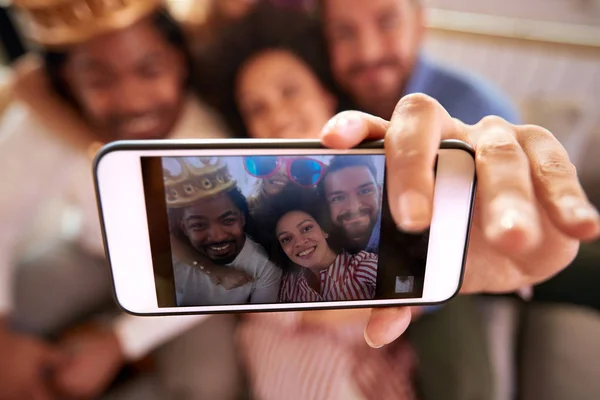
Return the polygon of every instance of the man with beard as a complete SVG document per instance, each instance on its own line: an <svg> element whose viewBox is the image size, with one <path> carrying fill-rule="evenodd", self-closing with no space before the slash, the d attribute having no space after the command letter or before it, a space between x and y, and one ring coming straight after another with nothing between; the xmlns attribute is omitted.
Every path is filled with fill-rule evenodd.
<svg viewBox="0 0 600 400"><path fill-rule="evenodd" d="M0 198L0 376L0 399L56 398L101 398L122 369L150 355L154 356L157 375L151 382L153 395L159 398L181 398L181 392L196 398L235 398L236 371L217 362L211 366L223 380L205 379L197 360L208 359L217 352L220 361L233 354L231 343L234 320L230 318L210 318L206 324L198 324L203 317L141 318L119 314L114 305L110 277L107 270L90 170L94 151L100 144L120 139L227 137L197 98L188 95L189 59L182 33L159 0L105 1L17 1L42 52L41 63L31 53L15 65L14 99L2 119L0 130L0 162L2 194Z"/></svg>
<svg viewBox="0 0 600 400"><path fill-rule="evenodd" d="M226 164L219 160L213 161L204 158L184 159L171 159L165 160L165 187L172 229L181 229L173 235L179 240L184 240L186 245L190 245L199 253L197 259L174 259L174 275L178 306L194 306L257 303L277 303L282 271L270 261L264 249L246 234L251 223L247 201L230 176ZM212 279L213 266L202 262L206 258L215 264L224 266L233 271L243 272L242 276L247 276L247 282L230 287Z"/></svg>
<svg viewBox="0 0 600 400"><path fill-rule="evenodd" d="M331 68L339 86L349 98L348 108L361 110L380 117L389 120L398 101L405 95L413 93L424 93L436 99L452 116L473 125L487 115L496 115L514 123L518 120L517 114L507 97L489 83L463 71L455 71L437 64L420 51L426 31L425 22L425 11L421 0L319 0L319 9L324 31L328 44Z"/></svg>
<svg viewBox="0 0 600 400"><path fill-rule="evenodd" d="M372 158L368 156L336 156L331 160L321 184L321 191L328 204L332 222L337 226L344 239L343 244L345 249L350 252L358 252L362 250L373 253L378 253L379 245L379 235L381 223L381 211L382 189L376 178L377 170Z"/></svg>

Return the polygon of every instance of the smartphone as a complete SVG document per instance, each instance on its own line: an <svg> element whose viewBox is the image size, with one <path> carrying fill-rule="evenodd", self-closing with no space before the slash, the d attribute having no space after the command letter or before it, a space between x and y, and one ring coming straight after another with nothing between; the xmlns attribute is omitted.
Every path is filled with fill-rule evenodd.
<svg viewBox="0 0 600 400"><path fill-rule="evenodd" d="M387 184L403 177L387 169L383 141L370 141L350 150L331 150L312 140L280 140L230 139L226 140L174 140L115 142L102 148L94 161L94 175L101 225L117 303L127 312L137 315L207 314L439 304L455 296L461 285L470 229L476 181L473 151L467 144L457 141L442 141L434 167L435 179L433 218L430 227L422 233L408 233L399 229L391 216Z"/></svg>

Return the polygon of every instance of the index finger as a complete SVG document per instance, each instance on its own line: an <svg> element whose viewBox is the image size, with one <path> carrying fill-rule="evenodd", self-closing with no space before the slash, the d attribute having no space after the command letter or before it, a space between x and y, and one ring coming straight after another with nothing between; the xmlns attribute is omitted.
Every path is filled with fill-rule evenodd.
<svg viewBox="0 0 600 400"><path fill-rule="evenodd" d="M417 94L404 97L397 105L387 132L385 141L387 166L388 170L387 176L390 210L399 227L408 232L421 231L427 228L431 223L434 185L434 167L441 140L446 138L465 139L457 124L437 101L428 96Z"/></svg>
<svg viewBox="0 0 600 400"><path fill-rule="evenodd" d="M357 111L345 111L334 116L323 129L321 136L321 141L325 146L336 149L348 149L356 146L365 140L378 140L384 138L390 123L381 118Z"/></svg>

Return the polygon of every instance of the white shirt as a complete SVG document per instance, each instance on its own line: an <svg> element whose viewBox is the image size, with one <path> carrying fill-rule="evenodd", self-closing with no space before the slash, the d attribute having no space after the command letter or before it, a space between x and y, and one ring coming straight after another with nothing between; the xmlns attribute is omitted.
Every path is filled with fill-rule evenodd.
<svg viewBox="0 0 600 400"><path fill-rule="evenodd" d="M282 271L270 261L264 249L257 243L246 237L244 245L234 261L226 266L244 271L250 276L254 278L254 282L229 290L212 282L211 278L197 267L176 261L174 265L175 283L177 295L177 303L181 306L221 305L256 303L276 303L278 300Z"/></svg>
<svg viewBox="0 0 600 400"><path fill-rule="evenodd" d="M12 282L13 270L22 254L22 246L33 230L41 224L48 230L46 237L65 238L77 241L92 254L103 256L104 252L92 179L92 161L86 154L54 136L45 125L36 119L36 113L23 104L15 101L10 106L0 120L0 315L9 313L12 307ZM196 324L206 316L139 317L124 314L115 321L114 328L126 357L133 359L142 357L152 349ZM217 121L195 100L189 99L179 122L170 138L223 138L227 136Z"/></svg>

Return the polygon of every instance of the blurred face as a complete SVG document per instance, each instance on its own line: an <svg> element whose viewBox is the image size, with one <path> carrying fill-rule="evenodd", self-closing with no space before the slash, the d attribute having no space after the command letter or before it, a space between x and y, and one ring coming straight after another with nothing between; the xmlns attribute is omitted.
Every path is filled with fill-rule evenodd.
<svg viewBox="0 0 600 400"><path fill-rule="evenodd" d="M281 50L273 50L259 54L246 63L239 73L236 89L236 100L250 136L258 138L316 138L329 119L334 116L336 106L334 98L320 83L317 77L304 62L289 51Z"/></svg>
<svg viewBox="0 0 600 400"><path fill-rule="evenodd" d="M64 77L90 123L108 140L125 139L146 139L163 138L168 135L178 119L184 99L184 83L187 73L183 55L167 41L158 29L149 21L143 21L129 28L102 36L75 47L69 54L64 73Z"/></svg>
<svg viewBox="0 0 600 400"><path fill-rule="evenodd" d="M309 214L299 211L293 211L284 215L278 222L276 228L276 235L283 250L290 260L296 264L306 268L318 271L329 266L329 256L331 251L327 242L327 234L322 231L319 225Z"/></svg>
<svg viewBox="0 0 600 400"><path fill-rule="evenodd" d="M222 195L202 200L184 210L181 227L194 247L213 261L220 264L228 264L234 261L243 248L245 241L245 235L244 231L245 221L244 214L235 205L227 195Z"/></svg>
<svg viewBox="0 0 600 400"><path fill-rule="evenodd" d="M329 45L333 72L339 84L363 110L387 119L391 118L395 104L401 99L404 86L416 59L424 30L424 26L421 6L412 0L327 0L323 4L325 31Z"/></svg>
<svg viewBox="0 0 600 400"><path fill-rule="evenodd" d="M290 181L286 172L285 165L282 164L277 170L274 174L267 178L263 178L263 189L266 194L270 196L274 196L281 192L290 182Z"/></svg>
<svg viewBox="0 0 600 400"><path fill-rule="evenodd" d="M348 242L347 247L353 250L362 250L367 244L379 214L381 201L380 191L375 179L368 168L363 166L352 166L327 174L324 183L325 196L329 206L332 221L343 230Z"/></svg>

